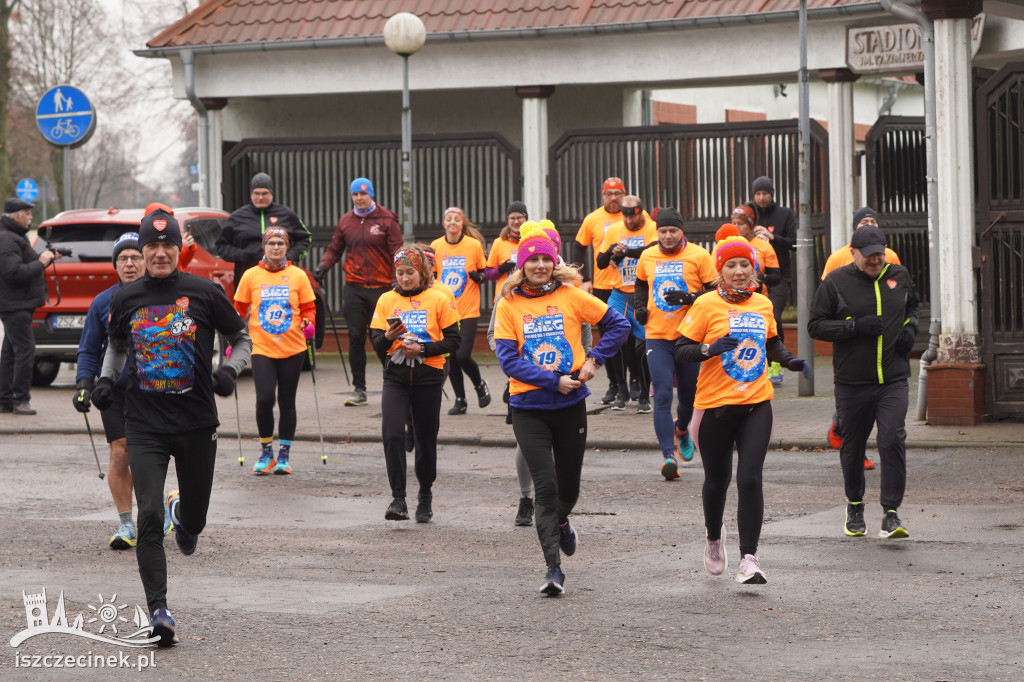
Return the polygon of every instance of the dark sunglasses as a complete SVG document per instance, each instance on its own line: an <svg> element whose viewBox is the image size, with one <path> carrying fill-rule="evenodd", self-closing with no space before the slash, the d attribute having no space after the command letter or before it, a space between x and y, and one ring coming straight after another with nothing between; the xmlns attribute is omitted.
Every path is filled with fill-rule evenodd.
<svg viewBox="0 0 1024 682"><path fill-rule="evenodd" d="M631 217L636 215L642 211L642 207L638 206L631 207L627 206L622 206L621 211L624 216L629 216Z"/></svg>

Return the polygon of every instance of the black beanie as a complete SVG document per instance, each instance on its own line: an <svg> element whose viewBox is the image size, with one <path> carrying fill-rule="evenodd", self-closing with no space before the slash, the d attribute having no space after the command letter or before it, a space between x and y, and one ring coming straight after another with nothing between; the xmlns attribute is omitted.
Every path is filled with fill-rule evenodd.
<svg viewBox="0 0 1024 682"><path fill-rule="evenodd" d="M766 191L774 197L775 191L773 180L765 175L753 180L751 194L755 194L759 191Z"/></svg>
<svg viewBox="0 0 1024 682"><path fill-rule="evenodd" d="M273 195L274 191L273 182L271 178L267 173L259 172L253 176L250 182L250 193L259 188L268 189Z"/></svg>
<svg viewBox="0 0 1024 682"><path fill-rule="evenodd" d="M506 216L512 213L517 212L523 214L523 216L528 218L528 214L526 206L524 202L518 201L512 201L509 205L506 211Z"/></svg>
<svg viewBox="0 0 1024 682"><path fill-rule="evenodd" d="M872 207L865 206L856 210L853 215L853 228L855 231L862 220L867 217L873 217L877 221L878 217L876 212Z"/></svg>
<svg viewBox="0 0 1024 682"><path fill-rule="evenodd" d="M178 221L170 214L158 209L143 218L140 225L138 244L140 250L150 243L155 242L162 242L173 243L180 249L182 245L182 238Z"/></svg>
<svg viewBox="0 0 1024 682"><path fill-rule="evenodd" d="M658 210L657 214L656 223L657 227L668 226L675 226L682 230L684 226L682 217L678 210L672 207L663 207Z"/></svg>
<svg viewBox="0 0 1024 682"><path fill-rule="evenodd" d="M126 232L118 238L114 245L112 253L112 260L115 264L119 255L123 250L129 249L138 250L141 254L141 249L139 245L139 234L135 232Z"/></svg>

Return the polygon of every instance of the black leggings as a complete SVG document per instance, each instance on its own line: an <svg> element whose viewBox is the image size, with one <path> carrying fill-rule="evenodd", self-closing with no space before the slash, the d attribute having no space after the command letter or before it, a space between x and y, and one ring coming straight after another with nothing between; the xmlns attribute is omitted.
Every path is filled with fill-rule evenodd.
<svg viewBox="0 0 1024 682"><path fill-rule="evenodd" d="M465 399L466 395L463 377L463 372L468 376L474 387L479 385L482 381L479 368L472 356L476 332L480 317L460 320L459 325L461 340L458 350L449 356L451 367L449 379L456 397Z"/></svg>
<svg viewBox="0 0 1024 682"><path fill-rule="evenodd" d="M415 437L415 471L421 493L430 493L432 485L436 478L437 440L443 382L424 385L410 385L399 383L385 375L382 393L382 435L389 483L394 497L406 498L407 465L405 445L406 439L406 424L411 414Z"/></svg>
<svg viewBox="0 0 1024 682"><path fill-rule="evenodd" d="M512 409L512 421L515 437L529 467L534 484L537 532L547 566L560 566L560 560L558 524L566 520L576 504L579 495L581 472L586 445L587 431L586 400L581 400L573 405L555 410L534 410Z"/></svg>
<svg viewBox="0 0 1024 682"><path fill-rule="evenodd" d="M164 515L164 489L170 456L175 458L178 488L180 497L177 514L183 530L198 535L205 527L213 481L217 444L215 428L210 427L177 434L156 434L130 430L126 433L129 462L137 504L137 539L136 556L150 614L157 608L166 608L167 570L163 531Z"/></svg>
<svg viewBox="0 0 1024 682"><path fill-rule="evenodd" d="M295 433L297 420L295 400L298 385L306 353L301 353L285 358L273 358L263 355L253 354L251 358L253 377L256 394L256 419L260 438L272 438L274 433L274 416L275 394L280 413L278 436L280 440L292 441Z"/></svg>
<svg viewBox="0 0 1024 682"><path fill-rule="evenodd" d="M705 474L702 496L707 538L713 541L720 539L727 494L732 474L732 458L734 444L737 452L737 482L738 504L737 516L741 557L744 554L756 554L764 516L764 504L762 486L762 470L773 427L773 412L770 400L756 404L748 415L735 419L721 419L714 415L715 409L694 410L690 433L696 435L695 444L701 458Z"/></svg>
<svg viewBox="0 0 1024 682"><path fill-rule="evenodd" d="M355 389L366 391L366 356L365 345L369 323L375 309L377 300L391 288L369 288L356 285L346 284L343 291L342 303L349 340L349 360L352 371L352 382Z"/></svg>
<svg viewBox="0 0 1024 682"><path fill-rule="evenodd" d="M614 368L618 374L615 380L620 386L619 392L629 393L629 382L626 375L627 369L634 380L637 380L641 393L640 400L649 400L650 378L646 357L646 343L644 339L636 338L631 332L616 354L620 361Z"/></svg>

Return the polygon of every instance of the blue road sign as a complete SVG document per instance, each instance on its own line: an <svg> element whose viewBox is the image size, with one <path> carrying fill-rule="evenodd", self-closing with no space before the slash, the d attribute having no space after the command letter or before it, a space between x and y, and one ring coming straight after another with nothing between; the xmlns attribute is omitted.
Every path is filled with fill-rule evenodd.
<svg viewBox="0 0 1024 682"><path fill-rule="evenodd" d="M16 190L17 197L25 201L35 201L39 193L39 189L37 183L33 180L29 178L24 178L17 183Z"/></svg>
<svg viewBox="0 0 1024 682"><path fill-rule="evenodd" d="M62 146L72 146L87 140L95 124L96 114L86 95L76 88L66 85L54 87L43 95L37 106L36 115L37 125L44 138L52 144Z"/></svg>

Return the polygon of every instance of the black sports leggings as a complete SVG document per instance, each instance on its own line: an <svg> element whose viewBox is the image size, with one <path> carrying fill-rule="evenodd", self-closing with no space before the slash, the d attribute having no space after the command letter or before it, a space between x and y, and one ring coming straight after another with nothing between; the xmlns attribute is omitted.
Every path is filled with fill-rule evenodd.
<svg viewBox="0 0 1024 682"><path fill-rule="evenodd" d="M394 497L406 497L407 465L405 445L406 439L406 424L411 414L415 437L415 471L421 493L429 493L436 476L437 440L443 381L425 385L410 385L397 382L385 375L382 393L382 435L389 483Z"/></svg>
<svg viewBox="0 0 1024 682"><path fill-rule="evenodd" d="M173 456L176 462L177 486L180 496L178 518L185 531L197 535L204 529L210 500L215 464L217 440L215 427L209 427L176 434L156 434L128 429L126 434L129 463L137 504L137 561L150 613L157 608L166 608L167 570L163 531L164 513L164 491L169 460Z"/></svg>
<svg viewBox="0 0 1024 682"><path fill-rule="evenodd" d="M275 403L275 394L280 413L278 432L279 439L288 441L293 440L297 421L295 402L297 389L306 353L301 353L281 359L256 354L251 355L252 370L256 395L256 419L260 438L271 438L274 433L274 421L273 410Z"/></svg>
<svg viewBox="0 0 1024 682"><path fill-rule="evenodd" d="M587 431L586 400L581 400L573 405L555 410L534 410L512 409L512 422L515 436L531 472L535 490L536 520L537 532L547 566L560 566L560 561L558 524L566 520L573 509L579 496L581 472L586 445Z"/></svg>
<svg viewBox="0 0 1024 682"><path fill-rule="evenodd" d="M459 325L461 340L458 350L449 357L451 369L449 378L456 398L466 398L463 376L463 372L469 377L474 387L479 385L482 381L479 368L472 356L476 332L480 317L460 320Z"/></svg>
<svg viewBox="0 0 1024 682"><path fill-rule="evenodd" d="M722 419L715 415L716 409L694 410L691 425L691 434L696 434L695 443L701 458L705 474L702 496L707 538L711 540L720 540L727 493L731 481L733 446L737 452L737 481L738 507L737 516L741 557L745 554L756 554L764 515L764 505L762 487L762 470L773 427L773 412L770 400L756 404L748 415L738 418Z"/></svg>

